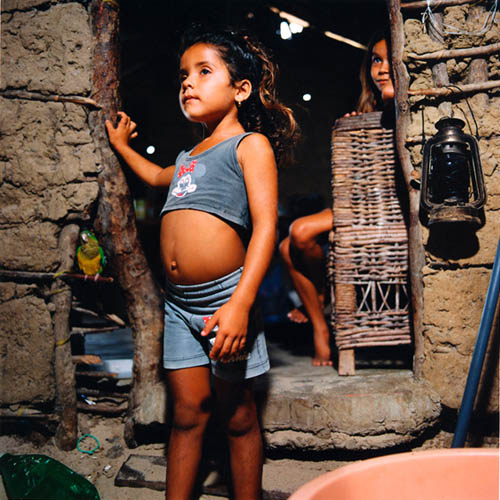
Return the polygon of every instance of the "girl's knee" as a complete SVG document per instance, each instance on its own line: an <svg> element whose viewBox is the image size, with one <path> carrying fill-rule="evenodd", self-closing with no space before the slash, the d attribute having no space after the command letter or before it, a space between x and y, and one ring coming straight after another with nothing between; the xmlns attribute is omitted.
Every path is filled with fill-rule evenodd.
<svg viewBox="0 0 500 500"><path fill-rule="evenodd" d="M290 235L290 241L295 247L300 248L310 243L313 236L311 233L308 223L302 219L298 219L291 224L289 233Z"/></svg>
<svg viewBox="0 0 500 500"><path fill-rule="evenodd" d="M279 252L282 258L287 263L290 259L289 251L290 239L289 237L285 237L280 243L278 249L279 247Z"/></svg>
<svg viewBox="0 0 500 500"><path fill-rule="evenodd" d="M245 435L259 427L256 409L254 403L247 403L238 406L231 416L230 415L226 422L226 431L230 437L236 437Z"/></svg>
<svg viewBox="0 0 500 500"><path fill-rule="evenodd" d="M210 417L210 411L208 401L206 405L202 404L195 404L184 402L174 404L173 419L172 423L174 428L187 431L197 428L204 428L206 425Z"/></svg>

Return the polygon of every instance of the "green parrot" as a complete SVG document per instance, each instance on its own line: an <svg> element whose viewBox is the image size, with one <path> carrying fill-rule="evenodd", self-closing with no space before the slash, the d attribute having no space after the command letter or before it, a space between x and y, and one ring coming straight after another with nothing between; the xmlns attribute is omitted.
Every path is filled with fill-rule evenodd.
<svg viewBox="0 0 500 500"><path fill-rule="evenodd" d="M103 250L94 234L90 230L85 230L80 233L80 246L78 246L76 254L79 268L86 276L94 276L96 278L102 271L106 263L106 259Z"/></svg>

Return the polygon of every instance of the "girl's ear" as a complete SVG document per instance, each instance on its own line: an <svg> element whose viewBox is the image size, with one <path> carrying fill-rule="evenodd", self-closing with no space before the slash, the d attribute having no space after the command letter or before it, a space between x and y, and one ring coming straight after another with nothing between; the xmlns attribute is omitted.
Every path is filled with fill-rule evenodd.
<svg viewBox="0 0 500 500"><path fill-rule="evenodd" d="M235 100L238 105L247 99L250 95L252 91L252 85L248 78L240 81L236 82L235 87L236 89Z"/></svg>

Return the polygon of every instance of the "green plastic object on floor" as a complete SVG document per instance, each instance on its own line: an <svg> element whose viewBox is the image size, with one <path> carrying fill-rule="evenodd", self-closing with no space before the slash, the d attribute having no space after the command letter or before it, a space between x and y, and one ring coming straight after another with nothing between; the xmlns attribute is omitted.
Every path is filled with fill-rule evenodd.
<svg viewBox="0 0 500 500"><path fill-rule="evenodd" d="M8 500L100 500L97 490L87 479L56 460L44 455L32 454L15 455L6 453L0 456L0 473L2 477Z"/></svg>

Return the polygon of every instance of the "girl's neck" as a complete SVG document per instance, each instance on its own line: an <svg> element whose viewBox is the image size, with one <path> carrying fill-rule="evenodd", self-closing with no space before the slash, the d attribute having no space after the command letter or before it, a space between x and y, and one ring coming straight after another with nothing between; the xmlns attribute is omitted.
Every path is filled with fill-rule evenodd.
<svg viewBox="0 0 500 500"><path fill-rule="evenodd" d="M240 134L246 131L236 117L226 117L220 121L210 124L205 123L207 134L205 140L210 142L215 141L220 141L232 136Z"/></svg>
<svg viewBox="0 0 500 500"><path fill-rule="evenodd" d="M207 136L193 149L191 153L196 155L201 153L223 141L234 136L244 133L245 130L238 120L232 123L227 123L219 122L214 128L210 129L208 125L204 124L207 131Z"/></svg>

